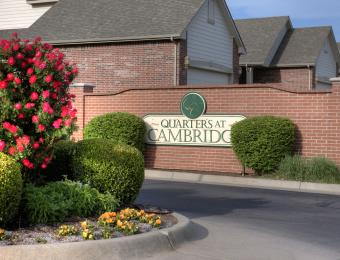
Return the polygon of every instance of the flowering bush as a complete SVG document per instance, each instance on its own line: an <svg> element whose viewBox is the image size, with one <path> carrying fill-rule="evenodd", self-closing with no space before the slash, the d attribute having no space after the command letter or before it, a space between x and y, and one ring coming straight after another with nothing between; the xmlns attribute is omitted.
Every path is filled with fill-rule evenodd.
<svg viewBox="0 0 340 260"><path fill-rule="evenodd" d="M73 96L69 93L69 85L77 74L78 69L64 60L64 54L57 49L46 43L42 43L40 38L36 38L33 42L19 39L15 33L10 40L0 40L0 47L0 151L10 155L23 164L26 169L32 170L46 167L51 159L51 145L59 139L70 135L74 130L74 125L76 118L76 110L72 105Z"/></svg>

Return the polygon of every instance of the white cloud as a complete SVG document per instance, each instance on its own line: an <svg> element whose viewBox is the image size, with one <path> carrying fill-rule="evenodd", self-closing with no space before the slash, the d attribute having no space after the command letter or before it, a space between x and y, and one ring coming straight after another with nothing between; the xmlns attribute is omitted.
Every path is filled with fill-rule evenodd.
<svg viewBox="0 0 340 260"><path fill-rule="evenodd" d="M297 19L314 19L331 18L335 18L339 17L340 5L340 1L338 0L280 0L227 0L229 7L233 10L237 10L251 17L274 16L284 15L288 15Z"/></svg>

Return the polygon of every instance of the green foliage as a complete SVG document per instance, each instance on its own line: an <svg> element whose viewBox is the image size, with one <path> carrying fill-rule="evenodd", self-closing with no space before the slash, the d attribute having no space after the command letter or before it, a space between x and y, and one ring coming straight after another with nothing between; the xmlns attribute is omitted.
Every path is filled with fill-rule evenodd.
<svg viewBox="0 0 340 260"><path fill-rule="evenodd" d="M23 199L24 212L27 217L30 224L40 224L62 222L67 218L72 216L85 217L93 216L104 212L108 210L113 212L116 208L119 202L110 194L100 194L97 189L92 188L88 185L83 185L80 183L74 182L68 181L55 182L47 184L46 186L38 187L29 184L25 187Z"/></svg>
<svg viewBox="0 0 340 260"><path fill-rule="evenodd" d="M299 156L288 156L283 159L277 171L274 176L284 179L289 180L293 180L307 182L332 183L340 183L340 173L339 169L336 164L332 161L326 158L322 157L316 157L309 159L303 158Z"/></svg>
<svg viewBox="0 0 340 260"><path fill-rule="evenodd" d="M143 152L144 150L144 138L146 131L146 127L144 121L140 118L131 114L127 113L111 113L101 116L97 117L91 120L86 126L84 130L84 139L100 138L113 140L116 143L123 144L127 144L135 147Z"/></svg>
<svg viewBox="0 0 340 260"><path fill-rule="evenodd" d="M233 146L233 148L238 158L244 166L254 169L258 174L273 172L278 166L281 161L286 155L291 154L295 140L295 127L292 121L288 119L270 116L262 116L260 117L248 118L237 123L232 126L231 139Z"/></svg>
<svg viewBox="0 0 340 260"><path fill-rule="evenodd" d="M20 165L16 163L14 159L0 152L0 227L4 227L14 221L18 213L20 201L21 201L22 189L23 182L22 179Z"/></svg>
<svg viewBox="0 0 340 260"><path fill-rule="evenodd" d="M102 192L109 192L123 204L128 204L134 201L138 194L144 179L144 159L142 153L137 149L125 144L115 144L114 141L102 139L87 139L77 143L75 155L72 162L72 169L77 179L85 183L88 183Z"/></svg>
<svg viewBox="0 0 340 260"><path fill-rule="evenodd" d="M46 171L43 175L46 176L46 180L49 181L59 181L63 179L65 175L67 178L72 180L71 161L72 155L73 157L75 146L75 142L63 140L58 142L53 146L53 151L54 157L51 162Z"/></svg>

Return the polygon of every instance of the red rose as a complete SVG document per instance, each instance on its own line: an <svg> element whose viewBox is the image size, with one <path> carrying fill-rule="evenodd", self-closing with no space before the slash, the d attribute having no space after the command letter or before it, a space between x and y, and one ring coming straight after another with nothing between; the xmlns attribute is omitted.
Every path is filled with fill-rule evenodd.
<svg viewBox="0 0 340 260"><path fill-rule="evenodd" d="M13 49L14 51L18 51L20 48L20 44L17 43L13 45Z"/></svg>
<svg viewBox="0 0 340 260"><path fill-rule="evenodd" d="M64 125L68 127L72 124L72 119L67 119L66 121L65 119Z"/></svg>
<svg viewBox="0 0 340 260"><path fill-rule="evenodd" d="M17 59L20 60L24 59L24 55L22 53L18 53L16 56Z"/></svg>
<svg viewBox="0 0 340 260"><path fill-rule="evenodd" d="M32 75L29 79L29 83L32 85L33 84L37 81L37 76L36 75Z"/></svg>
<svg viewBox="0 0 340 260"><path fill-rule="evenodd" d="M25 115L21 113L18 115L18 119L24 119L25 117Z"/></svg>
<svg viewBox="0 0 340 260"><path fill-rule="evenodd" d="M34 71L33 68L28 68L27 71L27 75L32 75Z"/></svg>
<svg viewBox="0 0 340 260"><path fill-rule="evenodd" d="M17 151L16 147L12 146L11 146L8 151L9 154L13 156Z"/></svg>
<svg viewBox="0 0 340 260"><path fill-rule="evenodd" d="M10 128L11 124L8 122L3 122L3 128L8 130Z"/></svg>
<svg viewBox="0 0 340 260"><path fill-rule="evenodd" d="M33 147L36 151L40 146L41 145L37 142L36 141L33 145Z"/></svg>
<svg viewBox="0 0 340 260"><path fill-rule="evenodd" d="M17 110L21 110L22 108L22 104L20 103L16 103L15 106L16 111Z"/></svg>
<svg viewBox="0 0 340 260"><path fill-rule="evenodd" d="M16 77L14 80L14 81L16 85L20 85L22 83L21 79Z"/></svg>
<svg viewBox="0 0 340 260"><path fill-rule="evenodd" d="M47 66L46 63L44 63L44 62L40 64L39 67L41 70L44 70L46 67Z"/></svg>
<svg viewBox="0 0 340 260"><path fill-rule="evenodd" d="M8 60L8 65L12 66L15 65L15 61L14 57L9 57Z"/></svg>
<svg viewBox="0 0 340 260"><path fill-rule="evenodd" d="M4 141L0 140L0 152L1 152L5 149L6 145L6 143Z"/></svg>
<svg viewBox="0 0 340 260"><path fill-rule="evenodd" d="M12 81L13 81L15 77L13 73L8 73L7 76L7 80Z"/></svg>
<svg viewBox="0 0 340 260"><path fill-rule="evenodd" d="M45 99L49 98L50 94L49 90L44 90L42 93L43 98Z"/></svg>
<svg viewBox="0 0 340 260"><path fill-rule="evenodd" d="M53 76L51 75L47 75L45 78L45 82L47 83L51 83L53 79Z"/></svg>
<svg viewBox="0 0 340 260"><path fill-rule="evenodd" d="M15 125L11 125L7 130L12 134L16 134L18 130L18 129Z"/></svg>
<svg viewBox="0 0 340 260"><path fill-rule="evenodd" d="M8 84L6 81L0 81L0 89L4 89L7 88Z"/></svg>
<svg viewBox="0 0 340 260"><path fill-rule="evenodd" d="M34 123L38 123L39 121L39 116L35 115L33 115L32 118L32 122Z"/></svg>
<svg viewBox="0 0 340 260"><path fill-rule="evenodd" d="M61 127L62 121L61 119L58 119L54 121L53 124L52 124L55 129L59 129Z"/></svg>
<svg viewBox="0 0 340 260"><path fill-rule="evenodd" d="M32 92L30 96L31 101L35 101L39 99L39 94L36 92Z"/></svg>
<svg viewBox="0 0 340 260"><path fill-rule="evenodd" d="M36 106L35 105L34 103L27 103L25 106L26 109L30 109Z"/></svg>
<svg viewBox="0 0 340 260"><path fill-rule="evenodd" d="M47 164L46 163L42 163L41 166L42 169L46 169L47 168Z"/></svg>
<svg viewBox="0 0 340 260"><path fill-rule="evenodd" d="M41 124L38 125L38 130L42 132L43 131L45 131L45 126Z"/></svg>

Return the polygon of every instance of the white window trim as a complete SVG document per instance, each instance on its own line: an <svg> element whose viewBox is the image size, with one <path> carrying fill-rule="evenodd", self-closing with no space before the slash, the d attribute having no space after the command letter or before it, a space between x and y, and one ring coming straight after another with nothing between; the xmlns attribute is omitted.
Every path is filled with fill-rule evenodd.
<svg viewBox="0 0 340 260"><path fill-rule="evenodd" d="M34 5L37 4L54 3L58 2L58 0L26 0L28 4Z"/></svg>

